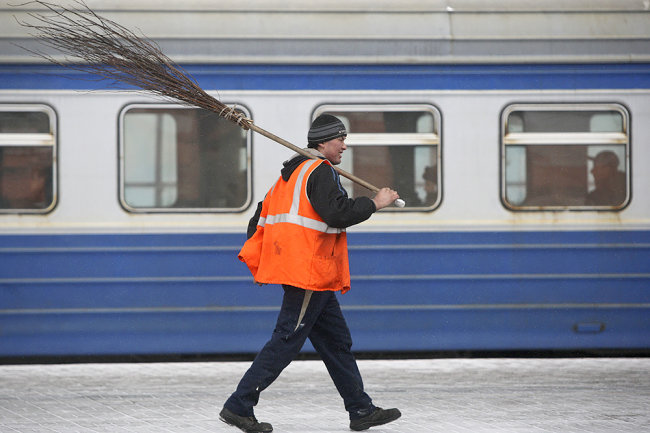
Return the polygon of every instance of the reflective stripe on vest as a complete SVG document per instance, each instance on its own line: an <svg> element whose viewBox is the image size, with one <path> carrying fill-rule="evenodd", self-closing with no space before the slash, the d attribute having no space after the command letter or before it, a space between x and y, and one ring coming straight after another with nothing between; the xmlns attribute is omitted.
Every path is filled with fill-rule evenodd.
<svg viewBox="0 0 650 433"><path fill-rule="evenodd" d="M258 226L265 226L265 224L286 223L290 223L299 225L303 227L330 234L339 234L344 230L337 228L329 227L326 223L305 217L295 214L289 214L272 215L265 218L260 218L258 222Z"/></svg>

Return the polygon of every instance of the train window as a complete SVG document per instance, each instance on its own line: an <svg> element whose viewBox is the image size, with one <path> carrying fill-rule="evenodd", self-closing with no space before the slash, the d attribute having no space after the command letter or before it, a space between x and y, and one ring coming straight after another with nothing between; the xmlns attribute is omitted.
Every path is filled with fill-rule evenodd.
<svg viewBox="0 0 650 433"><path fill-rule="evenodd" d="M506 107L502 114L501 191L503 203L512 210L621 210L630 200L629 151L629 117L626 109L618 104L516 104Z"/></svg>
<svg viewBox="0 0 650 433"><path fill-rule="evenodd" d="M0 106L0 213L47 213L55 207L56 152L56 114L50 107L43 105L4 105Z"/></svg>
<svg viewBox="0 0 650 433"><path fill-rule="evenodd" d="M206 110L174 105L131 105L124 109L120 117L121 129L120 152L120 199L123 206L131 212L224 212L240 211L248 206L251 194L250 163L250 136L242 128Z"/></svg>
<svg viewBox="0 0 650 433"><path fill-rule="evenodd" d="M329 105L319 107L314 113L314 118L323 113L335 115L343 121L348 131L346 142L348 149L341 164L341 168L377 186L391 186L397 190L406 203L405 209L416 210L431 210L438 206L441 200L440 189L440 112L431 105L401 105ZM345 189L353 196L368 194L366 189L342 177ZM390 207L389 210L399 211L399 208Z"/></svg>

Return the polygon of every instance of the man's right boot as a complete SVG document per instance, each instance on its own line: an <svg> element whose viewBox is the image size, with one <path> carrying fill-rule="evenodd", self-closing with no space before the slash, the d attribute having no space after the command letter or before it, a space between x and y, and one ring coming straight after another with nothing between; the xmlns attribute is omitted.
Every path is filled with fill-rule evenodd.
<svg viewBox="0 0 650 433"><path fill-rule="evenodd" d="M371 427L385 424L396 420L401 416L401 412L395 408L385 410L381 408L377 407L372 413L362 418L351 420L350 425L350 429L356 431L361 431L369 429Z"/></svg>
<svg viewBox="0 0 650 433"><path fill-rule="evenodd" d="M254 416L246 417L237 415L228 409L223 408L220 414L221 421L238 428L247 433L268 433L273 431L271 424L263 422L260 424Z"/></svg>

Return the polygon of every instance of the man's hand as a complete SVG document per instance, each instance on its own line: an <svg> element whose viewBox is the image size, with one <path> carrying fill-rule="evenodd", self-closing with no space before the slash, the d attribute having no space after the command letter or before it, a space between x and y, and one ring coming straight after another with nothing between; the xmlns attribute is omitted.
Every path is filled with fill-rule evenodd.
<svg viewBox="0 0 650 433"><path fill-rule="evenodd" d="M390 205L400 197L397 192L387 187L383 187L385 188L380 189L372 200L375 204L377 210L379 210Z"/></svg>

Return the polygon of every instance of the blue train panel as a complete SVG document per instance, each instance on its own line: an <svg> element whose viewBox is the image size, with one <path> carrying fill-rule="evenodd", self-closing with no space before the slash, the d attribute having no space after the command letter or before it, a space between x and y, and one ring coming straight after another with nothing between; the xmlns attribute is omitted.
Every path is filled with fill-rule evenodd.
<svg viewBox="0 0 650 433"><path fill-rule="evenodd" d="M355 339L354 349L361 351L400 351L542 349L637 349L650 347L650 233L643 231L547 232L357 233L349 235L352 291L339 297ZM245 237L239 234L169 235L120 234L113 235L0 236L0 356L41 356L56 355L238 353L256 352L270 335L283 293L277 286L255 286L245 266L235 257Z"/></svg>
<svg viewBox="0 0 650 433"><path fill-rule="evenodd" d="M650 63L608 63L603 64L444 65L259 65L255 64L237 65L182 65L185 70L206 90L422 90L488 90L492 89L513 90L574 89L650 89ZM83 89L98 90L123 89L126 85L99 80L83 72L50 65L0 65L0 89Z"/></svg>

